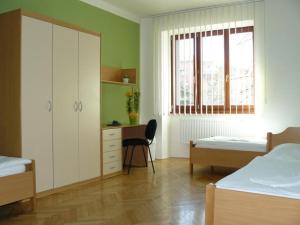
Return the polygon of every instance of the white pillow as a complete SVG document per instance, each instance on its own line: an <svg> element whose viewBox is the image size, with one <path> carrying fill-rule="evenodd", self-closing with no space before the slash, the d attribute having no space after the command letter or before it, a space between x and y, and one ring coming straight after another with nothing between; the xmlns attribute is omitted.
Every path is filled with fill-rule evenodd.
<svg viewBox="0 0 300 225"><path fill-rule="evenodd" d="M284 160L300 161L300 144L288 143L284 144L282 144L277 146L269 153L264 156L267 157Z"/></svg>

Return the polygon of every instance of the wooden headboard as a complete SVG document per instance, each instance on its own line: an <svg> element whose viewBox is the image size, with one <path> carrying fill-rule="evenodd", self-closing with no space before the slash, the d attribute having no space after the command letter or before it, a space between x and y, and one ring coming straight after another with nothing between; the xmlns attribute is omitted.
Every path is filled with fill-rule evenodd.
<svg viewBox="0 0 300 225"><path fill-rule="evenodd" d="M267 146L268 151L271 151L275 146L286 143L295 143L300 144L300 127L290 127L288 128L282 132L277 134L270 133L267 133L268 147Z"/></svg>

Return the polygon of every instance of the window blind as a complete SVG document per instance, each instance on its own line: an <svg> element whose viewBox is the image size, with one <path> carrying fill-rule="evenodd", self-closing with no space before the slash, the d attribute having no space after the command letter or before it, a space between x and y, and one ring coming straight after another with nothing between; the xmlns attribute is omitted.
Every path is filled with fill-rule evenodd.
<svg viewBox="0 0 300 225"><path fill-rule="evenodd" d="M263 94L262 90L264 79L263 37L264 33L263 1L251 1L244 3L218 6L159 16L154 19L154 82L155 86L154 95L154 110L157 115L170 113L181 116L193 114L202 115L249 113L260 111Z"/></svg>

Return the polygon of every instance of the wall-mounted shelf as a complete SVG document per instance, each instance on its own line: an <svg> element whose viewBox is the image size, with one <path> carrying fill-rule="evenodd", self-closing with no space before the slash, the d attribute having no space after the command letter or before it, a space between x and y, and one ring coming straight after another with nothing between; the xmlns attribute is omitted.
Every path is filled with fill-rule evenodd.
<svg viewBox="0 0 300 225"><path fill-rule="evenodd" d="M100 82L110 84L122 85L133 86L137 84L131 83L124 83L122 82L110 81L103 80Z"/></svg>
<svg viewBox="0 0 300 225"><path fill-rule="evenodd" d="M134 68L125 69L110 67L106 66L102 66L101 71L101 78L102 76L101 82L105 83L121 85L136 85L136 80L137 82L136 75L136 69ZM124 75L127 75L129 78L129 82L124 84L122 78L123 80Z"/></svg>

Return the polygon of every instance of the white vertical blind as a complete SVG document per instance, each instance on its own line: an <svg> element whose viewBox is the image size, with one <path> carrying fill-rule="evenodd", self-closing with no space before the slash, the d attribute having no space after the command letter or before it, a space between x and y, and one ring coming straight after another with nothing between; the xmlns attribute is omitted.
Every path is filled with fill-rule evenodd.
<svg viewBox="0 0 300 225"><path fill-rule="evenodd" d="M254 59L253 64L256 66L252 72L255 74L255 93L256 111L262 111L256 109L261 106L256 102L264 99L264 92L257 89L265 86L262 83L264 79L263 44L264 28L263 30L264 18L262 15L264 5L264 1L250 1L248 2L229 5L217 6L209 8L203 8L191 11L164 15L154 18L154 82L155 86L154 95L154 105L155 113L159 115L172 113L180 115L197 114L221 114L225 113L225 83L228 78L230 81L229 111L231 112L233 106L235 114L238 110L239 105L244 113L249 113L251 102L252 89L250 80L252 76L239 76L239 70L243 69L242 67L232 68L228 69L231 76L227 77L225 65L220 63L225 57L214 53L224 45L223 38L226 29L233 29L233 34L229 34L229 45L234 45L235 38L240 27L254 26ZM200 74L196 80L194 75L198 69ZM201 50L198 58L196 54L196 48ZM195 41L200 37L200 42ZM197 86L200 86L200 94L198 89ZM243 62L243 58L238 62ZM244 35L242 38L247 39Z"/></svg>

